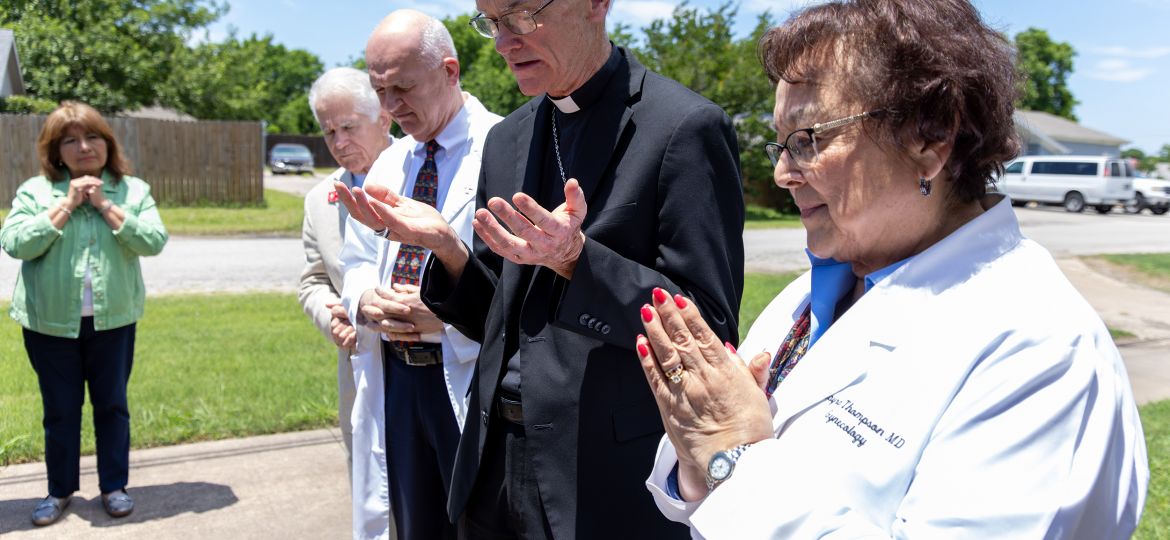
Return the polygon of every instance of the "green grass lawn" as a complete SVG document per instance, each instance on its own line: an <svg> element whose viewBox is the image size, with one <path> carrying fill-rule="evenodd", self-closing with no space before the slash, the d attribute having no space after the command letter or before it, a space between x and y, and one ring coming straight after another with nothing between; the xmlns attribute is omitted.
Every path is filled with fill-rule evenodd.
<svg viewBox="0 0 1170 540"><path fill-rule="evenodd" d="M160 212L164 223L170 235L266 235L299 236L302 228L304 198L276 190L264 189L265 204L261 207L161 207Z"/></svg>
<svg viewBox="0 0 1170 540"><path fill-rule="evenodd" d="M770 274L756 273L746 273L745 278L744 296L741 302L739 331L741 340L745 337L750 326L778 293L793 280L801 274L797 273Z"/></svg>
<svg viewBox="0 0 1170 540"><path fill-rule="evenodd" d="M1139 410L1147 444L1148 457L1151 475L1146 504L1140 524L1134 538L1144 540L1162 540L1170 538L1170 400L1145 405Z"/></svg>
<svg viewBox="0 0 1170 540"><path fill-rule="evenodd" d="M745 217L745 229L788 228L799 228L803 226L798 215L790 215L782 214L773 209L757 205L748 204L746 208Z"/></svg>
<svg viewBox="0 0 1170 540"><path fill-rule="evenodd" d="M265 205L254 207L202 206L184 207L164 206L160 208L160 214L169 234L185 236L238 235L300 236L302 228L304 198L276 190L264 189ZM0 224L4 220L10 209L0 209Z"/></svg>
<svg viewBox="0 0 1170 540"><path fill-rule="evenodd" d="M1130 276L1148 286L1170 292L1170 253L1149 253L1145 254L1128 254L1102 255L1093 257L1121 267L1127 270Z"/></svg>
<svg viewBox="0 0 1170 540"><path fill-rule="evenodd" d="M170 234L187 236L232 235L263 235L296 236L300 234L303 216L303 198L298 196L271 189L264 189L265 205L258 207L232 207L210 206L179 207L165 206L160 209L161 216ZM747 205L745 229L783 228L802 228L799 216L784 215L772 209L754 205ZM0 223L9 210L0 208Z"/></svg>
<svg viewBox="0 0 1170 540"><path fill-rule="evenodd" d="M309 429L336 424L336 349L322 337L301 310L293 294L264 294L151 297L144 317L138 324L135 362L129 388L133 446L137 448ZM42 460L41 401L36 377L24 352L20 326L7 317L7 306L2 306L4 316L0 323L0 437L0 464ZM94 448L91 417L87 405L82 438L83 452L92 453Z"/></svg>

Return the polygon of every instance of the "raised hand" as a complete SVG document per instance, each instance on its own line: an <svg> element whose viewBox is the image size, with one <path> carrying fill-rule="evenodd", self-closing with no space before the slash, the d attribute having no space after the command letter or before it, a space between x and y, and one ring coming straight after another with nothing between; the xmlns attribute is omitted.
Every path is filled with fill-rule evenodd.
<svg viewBox="0 0 1170 540"><path fill-rule="evenodd" d="M86 175L77 178L71 179L65 201L70 210L75 209L89 199L90 193L96 189L98 192L103 184L102 180L93 176Z"/></svg>
<svg viewBox="0 0 1170 540"><path fill-rule="evenodd" d="M569 179L564 185L565 203L550 212L525 193L516 193L512 198L515 208L497 196L488 201L486 210L482 208L476 212L473 228L489 248L499 255L517 264L538 265L548 267L566 279L571 279L577 261L583 248L585 237L581 229L587 210L584 194L576 179Z"/></svg>
<svg viewBox="0 0 1170 540"><path fill-rule="evenodd" d="M351 190L341 183L334 183L340 199L356 220L385 238L407 244L417 245L429 250L442 261L449 275L456 280L461 273L470 255L457 233L434 207L394 193L384 186L373 184L364 189L355 187Z"/></svg>
<svg viewBox="0 0 1170 540"><path fill-rule="evenodd" d="M738 357L730 345L722 343L703 320L694 304L680 294L671 299L664 290L655 288L652 303L643 306L640 312L647 335L638 337L635 345L647 378L660 410L666 431L678 453L680 466L679 479L680 494L687 500L697 500L707 492L704 480L707 462L715 452L770 438L773 432L770 408L761 383L767 363L763 353L752 360L752 369Z"/></svg>
<svg viewBox="0 0 1170 540"><path fill-rule="evenodd" d="M354 187L352 192L348 186L341 182L334 182L334 188L338 196L339 201L346 207L350 215L356 220L372 230L377 231L384 230L385 226L373 211L363 189Z"/></svg>

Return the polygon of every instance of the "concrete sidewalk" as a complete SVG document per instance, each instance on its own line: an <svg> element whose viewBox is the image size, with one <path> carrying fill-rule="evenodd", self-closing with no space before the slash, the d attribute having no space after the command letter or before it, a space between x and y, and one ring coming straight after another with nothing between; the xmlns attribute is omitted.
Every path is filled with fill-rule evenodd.
<svg viewBox="0 0 1170 540"><path fill-rule="evenodd" d="M81 458L81 488L59 522L43 528L32 526L29 513L47 492L44 463L31 463L0 469L0 535L6 539L205 538L242 539L343 539L351 537L351 509L344 448L336 428L132 451L129 492L136 502L133 514L118 520L106 515L100 503L94 456Z"/></svg>

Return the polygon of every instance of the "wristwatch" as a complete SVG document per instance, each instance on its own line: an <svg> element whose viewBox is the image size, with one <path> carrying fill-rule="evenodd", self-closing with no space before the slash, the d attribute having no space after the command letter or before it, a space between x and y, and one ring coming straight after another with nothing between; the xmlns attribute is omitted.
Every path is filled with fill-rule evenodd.
<svg viewBox="0 0 1170 540"><path fill-rule="evenodd" d="M740 456L752 445L750 444L743 444L727 450L717 452L709 459L705 478L708 489L712 490L730 477Z"/></svg>

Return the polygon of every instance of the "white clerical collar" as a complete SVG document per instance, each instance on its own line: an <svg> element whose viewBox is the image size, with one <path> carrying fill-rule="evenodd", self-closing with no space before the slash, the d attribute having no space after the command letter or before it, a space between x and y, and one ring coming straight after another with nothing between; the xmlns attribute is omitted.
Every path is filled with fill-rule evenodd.
<svg viewBox="0 0 1170 540"><path fill-rule="evenodd" d="M571 95L561 98L553 98L552 96L548 96L549 98L560 111L567 114L574 113L580 111L581 109L573 99Z"/></svg>

